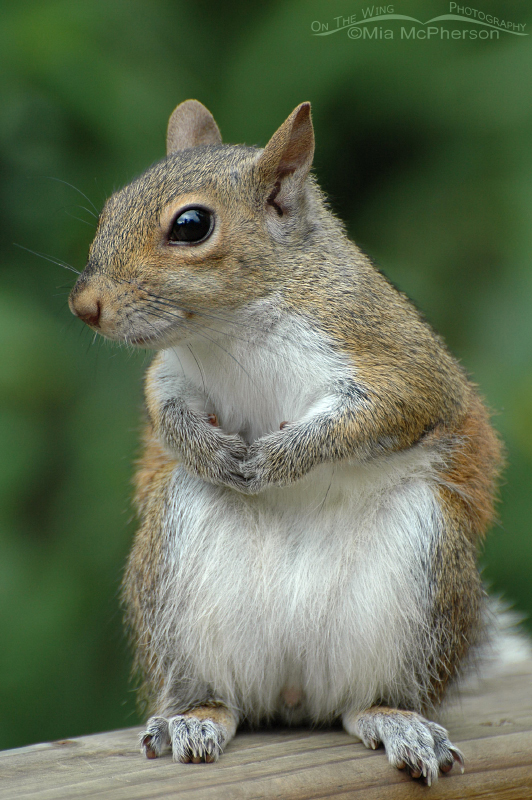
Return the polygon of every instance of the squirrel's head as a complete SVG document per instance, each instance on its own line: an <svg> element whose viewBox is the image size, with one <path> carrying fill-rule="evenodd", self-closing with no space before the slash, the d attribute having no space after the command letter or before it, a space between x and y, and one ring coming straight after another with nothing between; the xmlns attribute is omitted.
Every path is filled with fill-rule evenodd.
<svg viewBox="0 0 532 800"><path fill-rule="evenodd" d="M95 330L109 338L158 349L185 340L211 319L208 315L218 309L233 311L276 290L290 266L288 242L302 247L316 225L311 210L315 193L312 182L307 180L313 157L314 141L309 102L299 105L279 128L263 150L244 146L223 145L217 125L209 111L195 99L179 104L169 119L166 157L108 200L101 214L87 264L69 298L70 310ZM280 246L288 259L279 258Z"/></svg>

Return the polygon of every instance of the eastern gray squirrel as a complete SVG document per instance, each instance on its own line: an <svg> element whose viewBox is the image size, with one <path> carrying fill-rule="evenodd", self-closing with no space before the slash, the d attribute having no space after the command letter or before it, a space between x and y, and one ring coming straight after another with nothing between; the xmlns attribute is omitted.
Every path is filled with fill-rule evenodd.
<svg viewBox="0 0 532 800"><path fill-rule="evenodd" d="M136 481L136 501L140 522L122 586L144 697L152 715L141 737L141 750L151 759L170 746L176 761L215 761L243 720L324 723L340 717L346 730L370 748L382 743L392 764L429 783L464 759L441 726L428 719L487 639L485 596L475 561L477 548L492 518L494 490L502 452L476 390L438 336L403 294L396 290L348 238L310 172L315 144L308 102L297 107L263 148L223 144L213 117L201 103L190 99L177 107L169 120L166 158L107 200L86 265L71 294L70 309L94 330L111 339L159 351L147 372L146 391L148 423Z"/></svg>

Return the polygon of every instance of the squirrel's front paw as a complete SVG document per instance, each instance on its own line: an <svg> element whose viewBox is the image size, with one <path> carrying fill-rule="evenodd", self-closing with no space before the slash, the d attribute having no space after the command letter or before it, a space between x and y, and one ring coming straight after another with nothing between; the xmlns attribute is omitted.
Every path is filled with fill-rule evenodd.
<svg viewBox="0 0 532 800"><path fill-rule="evenodd" d="M367 748L375 749L380 743L384 745L390 763L400 769L406 769L413 778L423 778L429 786L436 781L440 772L448 772L456 760L463 769L464 760L462 753L450 742L447 732L443 727L426 719L414 712L375 706L353 716L344 713L343 724L348 733L359 737Z"/></svg>
<svg viewBox="0 0 532 800"><path fill-rule="evenodd" d="M212 483L239 488L246 483L242 473L242 464L248 453L248 444L237 434L230 434L219 427L217 417L213 414L203 414L190 409L181 401L175 399L165 403L158 416L153 419L154 428L164 445L181 461L188 471Z"/></svg>
<svg viewBox="0 0 532 800"><path fill-rule="evenodd" d="M282 431L269 434L257 440L249 447L248 456L243 464L242 472L246 482L245 491L251 494L257 493L269 486L286 486L301 477L305 470L303 469L304 459L301 454L297 452L286 433Z"/></svg>
<svg viewBox="0 0 532 800"><path fill-rule="evenodd" d="M205 434L205 447L200 448L194 452L191 458L187 460L187 466L195 473L215 484L228 486L239 489L243 488L246 482L243 473L243 464L248 452L248 446L242 438L236 434L229 434L219 428L213 428L209 425L209 429Z"/></svg>

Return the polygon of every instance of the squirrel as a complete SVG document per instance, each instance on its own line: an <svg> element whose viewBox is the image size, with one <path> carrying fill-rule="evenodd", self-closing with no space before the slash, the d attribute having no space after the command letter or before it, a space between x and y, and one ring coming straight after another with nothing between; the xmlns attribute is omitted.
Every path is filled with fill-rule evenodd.
<svg viewBox="0 0 532 800"><path fill-rule="evenodd" d="M85 268L70 294L70 310L103 337L158 352L147 372L145 448L136 473L136 504L140 522L123 580L123 596L149 718L140 739L142 753L153 759L170 747L176 762L216 762L242 721L321 724L340 719L346 731L372 749L382 744L392 765L429 784L465 759L441 725L432 720L450 687L457 683L490 639L486 596L476 564L477 550L492 517L502 449L474 384L421 314L349 238L312 175L314 136L309 103L299 104L263 148L223 144L214 118L200 102L188 99L174 110L168 125L167 156L106 201Z"/></svg>

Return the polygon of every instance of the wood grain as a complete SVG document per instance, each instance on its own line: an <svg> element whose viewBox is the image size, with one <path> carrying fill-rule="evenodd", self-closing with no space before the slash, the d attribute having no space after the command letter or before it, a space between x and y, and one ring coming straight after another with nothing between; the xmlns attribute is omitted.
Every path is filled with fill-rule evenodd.
<svg viewBox="0 0 532 800"><path fill-rule="evenodd" d="M532 800L532 660L521 664L463 694L458 702L441 719L449 728L452 741L464 751L467 769L463 775L456 769L429 789L389 766L383 750L369 751L340 730L278 729L239 733L217 764L174 764L169 756L149 761L140 756L137 746L138 729L130 729L36 745L0 753L0 798L7 800L72 800L79 798L98 800L163 800L184 797L194 800L257 800L261 799L300 800L327 798L365 800L467 800L473 798L508 800Z"/></svg>

